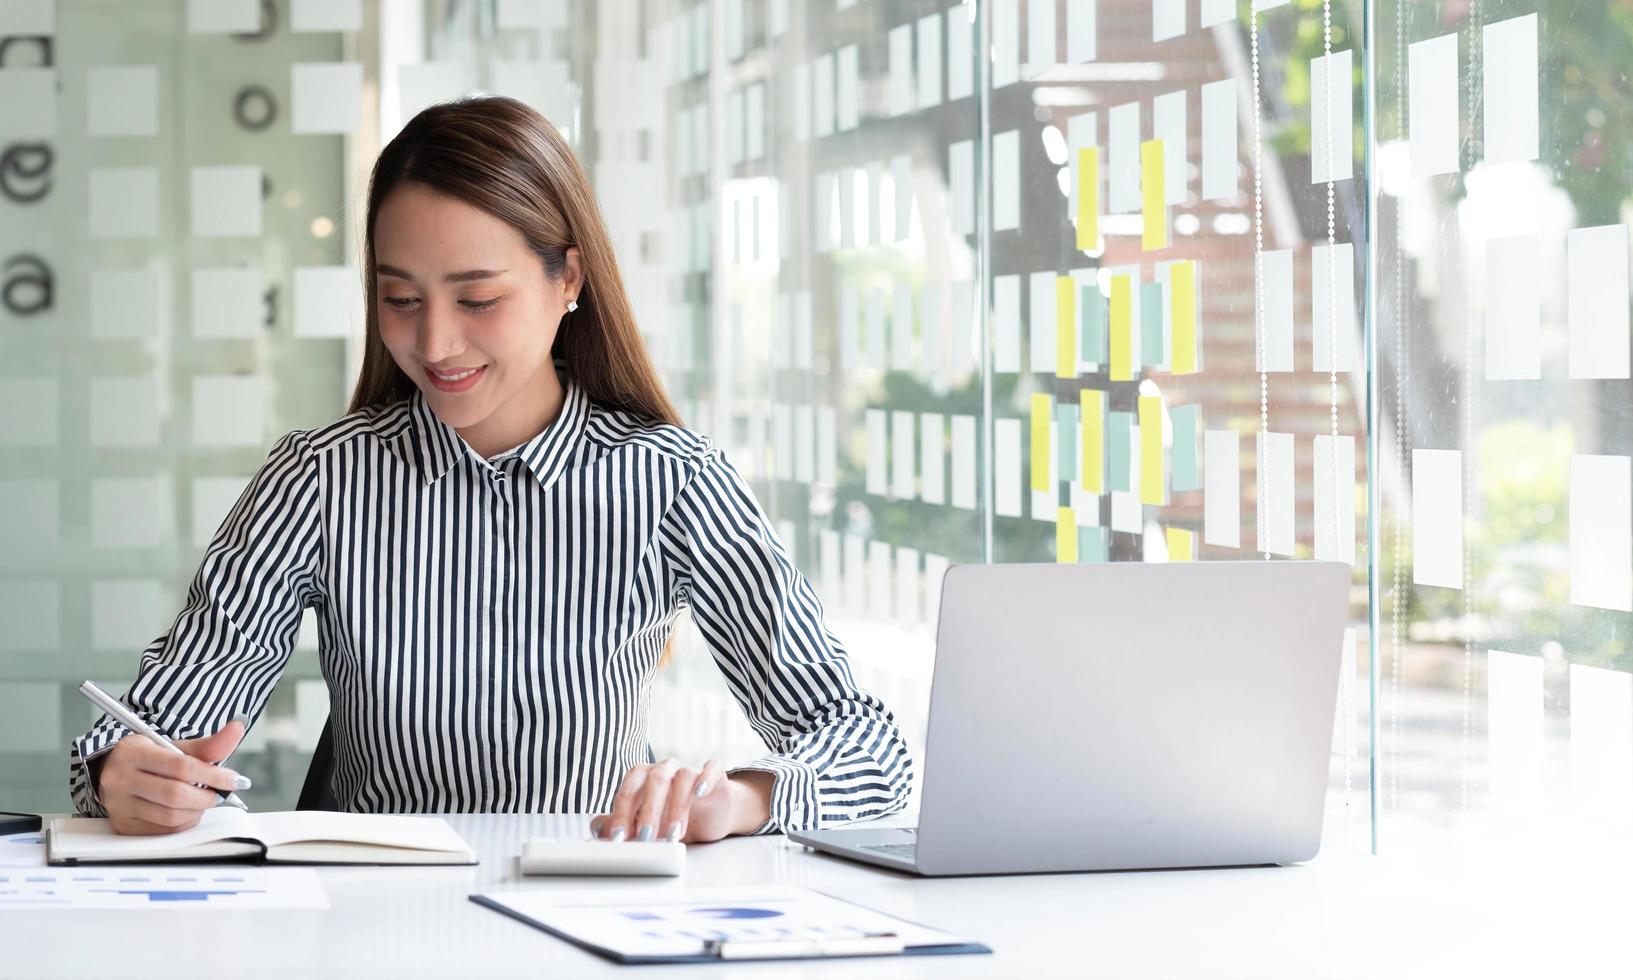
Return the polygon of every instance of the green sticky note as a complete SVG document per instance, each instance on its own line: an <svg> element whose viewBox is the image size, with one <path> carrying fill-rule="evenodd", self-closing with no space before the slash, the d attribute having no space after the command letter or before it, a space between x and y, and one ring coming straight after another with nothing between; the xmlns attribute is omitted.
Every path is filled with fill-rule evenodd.
<svg viewBox="0 0 1633 980"><path fill-rule="evenodd" d="M1140 286L1141 339L1141 364L1147 366L1161 365L1165 360L1162 314L1163 310L1162 289L1160 283L1147 283Z"/></svg>
<svg viewBox="0 0 1633 980"><path fill-rule="evenodd" d="M1078 419L1078 405L1064 403L1057 406L1057 428L1058 462L1057 471L1063 480L1070 481L1078 475L1077 453L1078 439L1077 427Z"/></svg>
<svg viewBox="0 0 1633 980"><path fill-rule="evenodd" d="M1080 322L1081 359L1104 367L1107 363L1106 308L1106 299L1100 291L1097 284L1091 282L1080 287L1078 307Z"/></svg>
<svg viewBox="0 0 1633 980"><path fill-rule="evenodd" d="M1077 558L1078 563L1105 563L1108 559L1108 529L1102 526L1095 527L1079 527L1078 549Z"/></svg>
<svg viewBox="0 0 1633 980"><path fill-rule="evenodd" d="M1193 404L1170 407L1169 413L1173 441L1171 451L1172 489L1176 491L1201 489L1201 484L1197 464L1197 438L1200 427L1199 406Z"/></svg>
<svg viewBox="0 0 1633 980"><path fill-rule="evenodd" d="M1113 491L1131 491L1133 487L1131 480L1131 459L1134 417L1132 412L1111 412L1108 417L1107 442L1109 461L1109 489Z"/></svg>

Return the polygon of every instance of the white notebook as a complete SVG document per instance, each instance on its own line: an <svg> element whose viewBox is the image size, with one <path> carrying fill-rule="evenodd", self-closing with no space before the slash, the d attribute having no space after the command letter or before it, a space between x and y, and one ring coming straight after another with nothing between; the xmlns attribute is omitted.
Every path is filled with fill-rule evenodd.
<svg viewBox="0 0 1633 980"><path fill-rule="evenodd" d="M53 865L159 861L168 862L241 857L271 863L332 864L468 865L477 863L474 853L445 820L438 817L346 813L323 811L249 812L223 805L206 811L196 826L174 834L141 836L115 834L106 819L77 817L53 819L47 838L47 861Z"/></svg>

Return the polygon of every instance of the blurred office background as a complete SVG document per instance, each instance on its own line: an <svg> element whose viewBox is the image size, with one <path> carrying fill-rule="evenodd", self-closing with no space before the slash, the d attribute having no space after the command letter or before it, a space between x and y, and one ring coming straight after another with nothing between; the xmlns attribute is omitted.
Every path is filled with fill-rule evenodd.
<svg viewBox="0 0 1633 980"><path fill-rule="evenodd" d="M1333 749L1328 832L1362 848L1449 826L1497 833L1625 824L1633 803L1628 292L1633 19L1622 6L1545 0L1365 4L1352 0L930 0L0 0L0 806L65 810L67 744L94 716L74 687L86 677L122 692L145 645L170 625L208 540L277 435L341 415L361 353L361 224L367 174L380 147L423 105L481 91L525 99L562 129L591 173L645 336L687 423L727 447L821 595L862 680L888 700L921 756L940 574L953 562L1345 559L1356 569ZM277 690L233 764L253 777L260 809L291 807L328 708L310 619ZM691 628L652 688L655 751L691 761L762 753ZM1143 655L1135 636L1124 650L1063 651L1063 659Z"/></svg>

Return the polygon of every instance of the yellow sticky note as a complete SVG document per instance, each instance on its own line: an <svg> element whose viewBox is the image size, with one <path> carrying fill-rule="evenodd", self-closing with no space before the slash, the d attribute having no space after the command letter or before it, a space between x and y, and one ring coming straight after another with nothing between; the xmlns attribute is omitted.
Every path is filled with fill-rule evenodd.
<svg viewBox="0 0 1633 980"><path fill-rule="evenodd" d="M1197 373L1195 262L1188 260L1176 262L1169 267L1172 348L1171 357L1171 371L1176 375Z"/></svg>
<svg viewBox="0 0 1633 980"><path fill-rule="evenodd" d="M1080 430L1081 434L1080 471L1080 482L1087 493L1104 494L1104 435L1106 396L1104 392L1092 389L1080 390Z"/></svg>
<svg viewBox="0 0 1633 980"><path fill-rule="evenodd" d="M1099 157L1098 148L1080 148L1078 152L1076 234L1076 248L1086 251L1097 251L1100 247L1100 235L1098 222L1099 200Z"/></svg>
<svg viewBox="0 0 1633 980"><path fill-rule="evenodd" d="M1194 561L1194 532L1188 530L1173 528L1166 528L1166 539L1170 562Z"/></svg>
<svg viewBox="0 0 1633 980"><path fill-rule="evenodd" d="M1075 306L1076 282L1069 276L1059 276L1056 281L1057 293L1056 299L1057 319L1057 378L1077 378L1078 345L1077 340L1077 319Z"/></svg>
<svg viewBox="0 0 1633 980"><path fill-rule="evenodd" d="M1141 143L1143 218L1142 249L1147 251L1166 248L1168 244L1167 211L1165 196L1164 154L1162 139L1153 139Z"/></svg>
<svg viewBox="0 0 1633 980"><path fill-rule="evenodd" d="M1077 563L1078 532L1073 509L1069 507L1057 507L1056 545L1056 563Z"/></svg>
<svg viewBox="0 0 1633 980"><path fill-rule="evenodd" d="M1110 378L1114 381L1128 381L1133 379L1132 348L1132 286L1131 277L1124 275L1112 275L1109 302L1110 333L1109 342Z"/></svg>
<svg viewBox="0 0 1633 980"><path fill-rule="evenodd" d="M1047 491L1051 489L1050 472L1052 454L1050 450L1050 426L1053 415L1053 396L1046 394L1034 394L1032 400L1031 429L1031 486L1034 491Z"/></svg>
<svg viewBox="0 0 1633 980"><path fill-rule="evenodd" d="M1141 395L1138 400L1138 421L1140 428L1140 495L1142 504L1161 505L1166 503L1166 486L1163 450L1163 417L1161 396Z"/></svg>

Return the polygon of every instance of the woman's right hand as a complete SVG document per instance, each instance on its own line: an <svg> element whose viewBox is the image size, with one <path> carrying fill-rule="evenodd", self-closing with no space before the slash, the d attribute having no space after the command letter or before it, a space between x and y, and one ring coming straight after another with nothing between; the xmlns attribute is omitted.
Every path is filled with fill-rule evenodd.
<svg viewBox="0 0 1633 980"><path fill-rule="evenodd" d="M97 794L108 814L111 828L118 834L149 835L173 833L195 827L205 811L214 808L222 799L214 790L248 789L249 779L214 763L229 757L245 734L245 724L236 718L210 736L174 741L184 754L169 753L143 735L133 733L122 738L100 761L101 765L97 780Z"/></svg>

